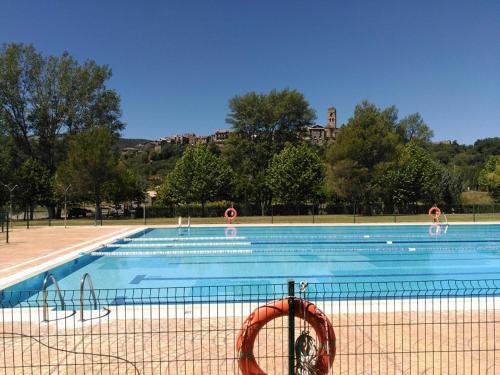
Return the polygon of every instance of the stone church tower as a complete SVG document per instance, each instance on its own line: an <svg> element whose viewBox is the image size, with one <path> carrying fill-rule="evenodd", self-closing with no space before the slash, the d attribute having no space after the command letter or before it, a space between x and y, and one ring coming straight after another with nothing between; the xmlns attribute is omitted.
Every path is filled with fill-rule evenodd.
<svg viewBox="0 0 500 375"><path fill-rule="evenodd" d="M327 119L327 125L325 128L326 138L329 139L334 139L336 135L337 128L336 113L336 108L334 107L330 107L328 108Z"/></svg>

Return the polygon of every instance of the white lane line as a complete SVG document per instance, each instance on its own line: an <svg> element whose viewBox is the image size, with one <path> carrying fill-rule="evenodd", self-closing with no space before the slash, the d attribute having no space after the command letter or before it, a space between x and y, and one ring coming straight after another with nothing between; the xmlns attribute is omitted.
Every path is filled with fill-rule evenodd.
<svg viewBox="0 0 500 375"><path fill-rule="evenodd" d="M158 237L154 237L140 238L142 237L134 238L124 238L124 241L137 242L144 242L167 241L214 241L225 240L229 241L236 240L244 240L247 238L239 235L234 237Z"/></svg>
<svg viewBox="0 0 500 375"><path fill-rule="evenodd" d="M95 242L106 237L113 236L119 233L123 233L131 229L129 228L122 228L120 230L108 233L104 235L82 242L72 245L45 255L34 258L14 265L6 268L0 269L0 274L11 270L37 261L41 259L46 259L44 258L52 257L57 254L79 247L83 246L90 243Z"/></svg>
<svg viewBox="0 0 500 375"><path fill-rule="evenodd" d="M207 242L173 243L160 243L134 244L125 244L115 243L107 244L106 247L115 248L147 248L170 247L197 247L228 246L250 246L251 242L228 242Z"/></svg>
<svg viewBox="0 0 500 375"><path fill-rule="evenodd" d="M252 254L253 250L235 250L229 249L227 250L181 250L159 251L125 251L127 252L119 251L107 252L95 251L90 253L90 255L95 256L115 256L119 257L124 256L146 256L169 255L208 255L217 254Z"/></svg>

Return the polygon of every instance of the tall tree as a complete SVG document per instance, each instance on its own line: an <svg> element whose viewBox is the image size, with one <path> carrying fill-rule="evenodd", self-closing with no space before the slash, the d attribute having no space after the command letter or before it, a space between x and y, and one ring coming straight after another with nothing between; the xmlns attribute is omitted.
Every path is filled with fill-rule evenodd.
<svg viewBox="0 0 500 375"><path fill-rule="evenodd" d="M308 145L304 144L296 146L287 144L283 150L274 156L267 172L267 181L273 193L274 197L283 202L296 204L318 199L320 196L322 185L325 175L325 167L318 156Z"/></svg>
<svg viewBox="0 0 500 375"><path fill-rule="evenodd" d="M419 113L415 113L407 116L400 120L397 126L397 130L400 135L405 142L415 141L425 143L429 142L433 136L433 132L425 122Z"/></svg>
<svg viewBox="0 0 500 375"><path fill-rule="evenodd" d="M193 147L188 147L184 152L182 156L177 162L174 169L166 178L159 191L159 199L167 204L192 203L197 202L201 204L203 214L206 202L227 198L232 181L232 171L228 164L221 158L213 154L206 145L198 145Z"/></svg>
<svg viewBox="0 0 500 375"><path fill-rule="evenodd" d="M384 174L391 162L395 160L397 153L397 146L402 141L396 132L397 122L397 111L395 107L389 107L383 110L366 101L356 106L353 117L349 119L346 125L342 127L335 144L330 147L327 154L327 160L330 165L330 180L333 185L333 190L342 198L362 205L363 210L370 213L372 204L379 199L380 192L377 178Z"/></svg>
<svg viewBox="0 0 500 375"><path fill-rule="evenodd" d="M54 200L53 187L53 179L48 170L35 160L29 157L15 172L14 175L14 182L20 187L17 190L15 195L16 201L20 206L28 211L31 219L33 218L33 212L36 204L49 204Z"/></svg>
<svg viewBox="0 0 500 375"><path fill-rule="evenodd" d="M500 203L500 156L491 156L486 162L484 166L479 175L479 182L480 186L490 193L495 202Z"/></svg>
<svg viewBox="0 0 500 375"><path fill-rule="evenodd" d="M111 76L111 70L106 66L102 66L91 60L81 64L66 52L59 56L44 56L31 45L9 44L0 49L0 134L3 132L14 139L18 151L24 154L26 159L30 158L37 161L52 174L56 171L58 161L64 157L64 148L61 142L61 135L68 133L72 134L93 127L104 127L114 132L120 130L123 126L119 119L121 114L119 97L116 92L107 88L106 83Z"/></svg>
<svg viewBox="0 0 500 375"><path fill-rule="evenodd" d="M264 214L264 208L271 196L266 180L265 172L273 155L281 151L284 147L286 142L296 144L300 142L307 126L312 124L315 118L315 113L301 92L286 89L281 91L275 90L261 94L253 92L232 98L229 102L230 112L226 120L232 127L233 132L224 146L223 154L238 175L235 190L236 199L249 203L259 204Z"/></svg>
<svg viewBox="0 0 500 375"><path fill-rule="evenodd" d="M101 204L103 200L109 197L110 187L117 177L117 172L118 159L113 150L113 146L116 139L115 135L108 129L104 128L94 128L77 135L70 141L68 155L67 159L60 164L56 175L57 186L62 188L71 184L72 187L70 191L73 196L85 200L95 203L96 211L96 220L100 218L101 212Z"/></svg>
<svg viewBox="0 0 500 375"><path fill-rule="evenodd" d="M452 204L456 202L461 191L461 184L459 179L448 171L439 163L432 159L428 151L417 144L417 141L414 140L399 148L397 161L385 173L379 177L380 190L385 197L385 200L389 205L398 207L399 210L407 211L418 203L422 203L429 205L436 203Z"/></svg>

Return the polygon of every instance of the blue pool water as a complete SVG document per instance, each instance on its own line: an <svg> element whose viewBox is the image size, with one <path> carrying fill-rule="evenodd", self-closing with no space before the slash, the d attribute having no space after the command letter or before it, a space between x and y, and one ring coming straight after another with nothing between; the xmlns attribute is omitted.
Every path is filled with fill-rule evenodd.
<svg viewBox="0 0 500 375"><path fill-rule="evenodd" d="M228 228L220 227L207 227L148 229L116 242L91 255L85 255L53 270L61 289L77 290L83 273L90 272L95 289L115 289L246 285L269 285L285 283L287 279L306 280L310 283L396 282L426 282L436 280L487 280L500 279L500 225L452 225L440 228L418 225L388 226L268 226ZM45 273L8 288L6 291L34 290L39 292Z"/></svg>

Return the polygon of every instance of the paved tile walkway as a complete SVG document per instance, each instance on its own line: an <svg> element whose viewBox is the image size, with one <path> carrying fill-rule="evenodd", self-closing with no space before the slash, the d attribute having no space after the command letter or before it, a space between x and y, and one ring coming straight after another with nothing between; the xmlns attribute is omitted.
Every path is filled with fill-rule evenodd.
<svg viewBox="0 0 500 375"><path fill-rule="evenodd" d="M62 255L70 253L92 244L134 229L134 226L82 226L80 227L36 227L29 229L15 229L11 234L11 240L9 244L4 243L0 244L0 279L6 277L56 258Z"/></svg>

